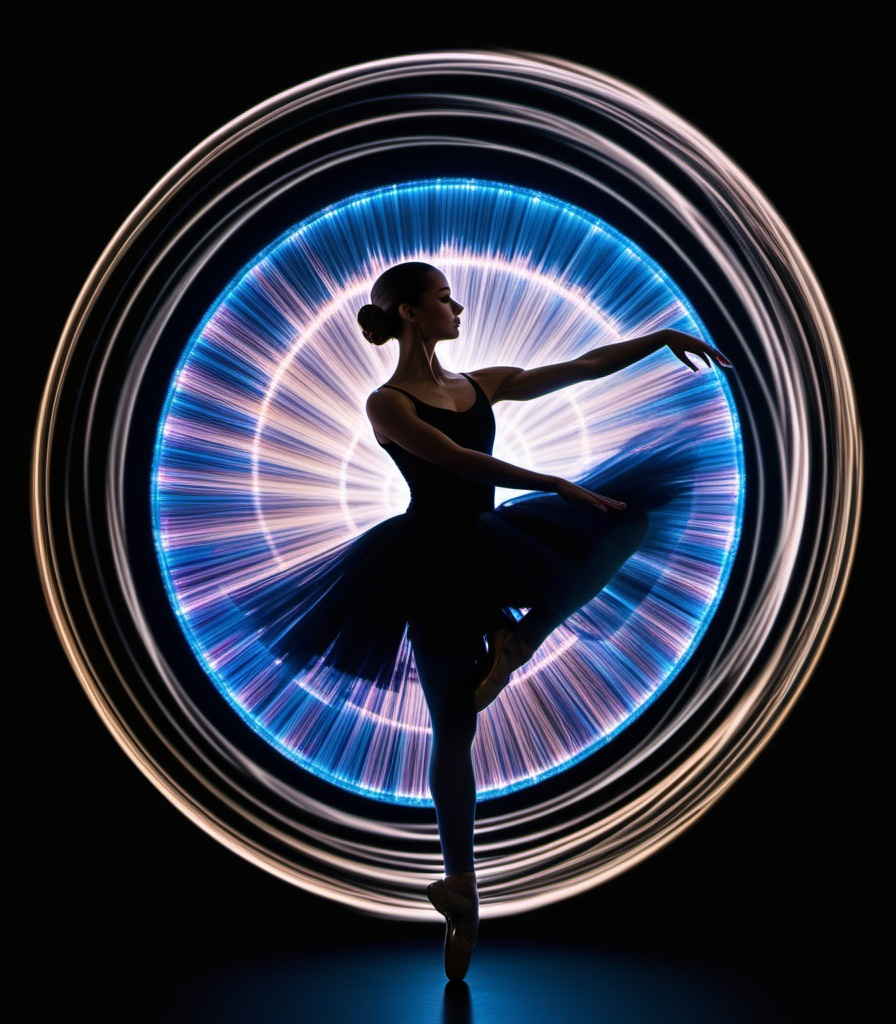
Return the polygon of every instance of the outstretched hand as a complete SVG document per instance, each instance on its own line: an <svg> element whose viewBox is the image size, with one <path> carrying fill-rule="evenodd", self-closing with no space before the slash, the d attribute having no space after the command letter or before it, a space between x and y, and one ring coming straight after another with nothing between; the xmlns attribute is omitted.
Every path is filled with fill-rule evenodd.
<svg viewBox="0 0 896 1024"><path fill-rule="evenodd" d="M689 357L689 353L698 356L707 366L711 366L713 361L722 368L731 368L732 364L719 350L697 338L683 332L669 331L670 337L666 345L678 359L693 371L697 371L698 367Z"/></svg>
<svg viewBox="0 0 896 1024"><path fill-rule="evenodd" d="M558 478L555 487L556 493L571 503L580 503L589 504L602 512L627 509L626 503L598 494L562 478Z"/></svg>

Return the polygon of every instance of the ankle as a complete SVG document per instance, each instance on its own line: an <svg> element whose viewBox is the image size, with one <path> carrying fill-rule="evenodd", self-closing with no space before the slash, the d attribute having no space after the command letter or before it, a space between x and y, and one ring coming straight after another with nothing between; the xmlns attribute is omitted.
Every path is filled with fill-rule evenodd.
<svg viewBox="0 0 896 1024"><path fill-rule="evenodd" d="M471 897L477 895L477 882L475 873L467 872L448 874L444 877L445 884L454 892Z"/></svg>

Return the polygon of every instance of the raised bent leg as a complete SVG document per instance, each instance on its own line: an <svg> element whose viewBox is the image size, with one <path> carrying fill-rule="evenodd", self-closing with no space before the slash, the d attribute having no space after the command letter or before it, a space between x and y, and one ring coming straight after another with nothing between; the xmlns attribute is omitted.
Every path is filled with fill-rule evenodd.
<svg viewBox="0 0 896 1024"><path fill-rule="evenodd" d="M548 581L535 592L525 593L529 582L523 576L519 595L505 594L505 602L511 606L528 606L529 610L516 625L502 625L490 637L489 655L482 660L479 680L474 690L473 707L477 713L489 706L501 693L513 672L525 664L553 631L600 592L642 544L647 531L648 521L646 512L630 515L614 529L604 534L592 550L563 577Z"/></svg>
<svg viewBox="0 0 896 1024"><path fill-rule="evenodd" d="M631 517L603 538L601 544L584 560L570 579L559 583L554 592L535 602L518 624L516 632L521 645L533 653L556 628L601 592L628 559L639 549L645 538L648 522L646 512Z"/></svg>

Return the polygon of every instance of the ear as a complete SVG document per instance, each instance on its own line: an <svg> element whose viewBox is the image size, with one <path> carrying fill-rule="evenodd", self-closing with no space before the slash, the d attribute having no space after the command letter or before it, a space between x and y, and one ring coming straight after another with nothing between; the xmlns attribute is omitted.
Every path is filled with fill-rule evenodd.
<svg viewBox="0 0 896 1024"><path fill-rule="evenodd" d="M399 306L398 311L403 320L410 323L417 323L417 318L413 311L413 307L407 303L403 303Z"/></svg>

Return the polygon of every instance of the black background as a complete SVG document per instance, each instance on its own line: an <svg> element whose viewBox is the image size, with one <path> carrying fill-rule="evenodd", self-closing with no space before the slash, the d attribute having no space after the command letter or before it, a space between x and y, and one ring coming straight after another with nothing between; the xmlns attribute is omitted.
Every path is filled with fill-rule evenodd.
<svg viewBox="0 0 896 1024"><path fill-rule="evenodd" d="M180 815L125 756L89 705L52 629L29 544L29 458L40 393L67 314L102 248L142 197L178 159L216 129L258 102L313 76L371 58L451 48L516 48L568 58L631 82L689 120L741 166L777 208L807 255L838 322L858 395L867 457L863 530L846 600L822 659L795 708L750 769L695 826L650 859L574 901L488 925L492 941L574 939L596 951L688 958L710 972L735 966L776 999L783 1020L866 1024L896 1019L888 982L893 970L892 697L889 536L883 524L892 462L881 455L893 422L883 391L890 384L892 228L879 136L891 134L890 113L880 100L883 22L858 6L779 16L771 10L682 11L551 7L547 15L443 5L393 9L332 8L293 16L263 4L237 9L183 5L36 5L7 17L7 232L6 315L8 433L13 460L6 687L6 970L4 1019L10 1022L136 1022L150 992L207 968L267 955L301 958L305 948L344 940L386 946L407 937L408 926L376 921L307 895L245 863Z"/></svg>

